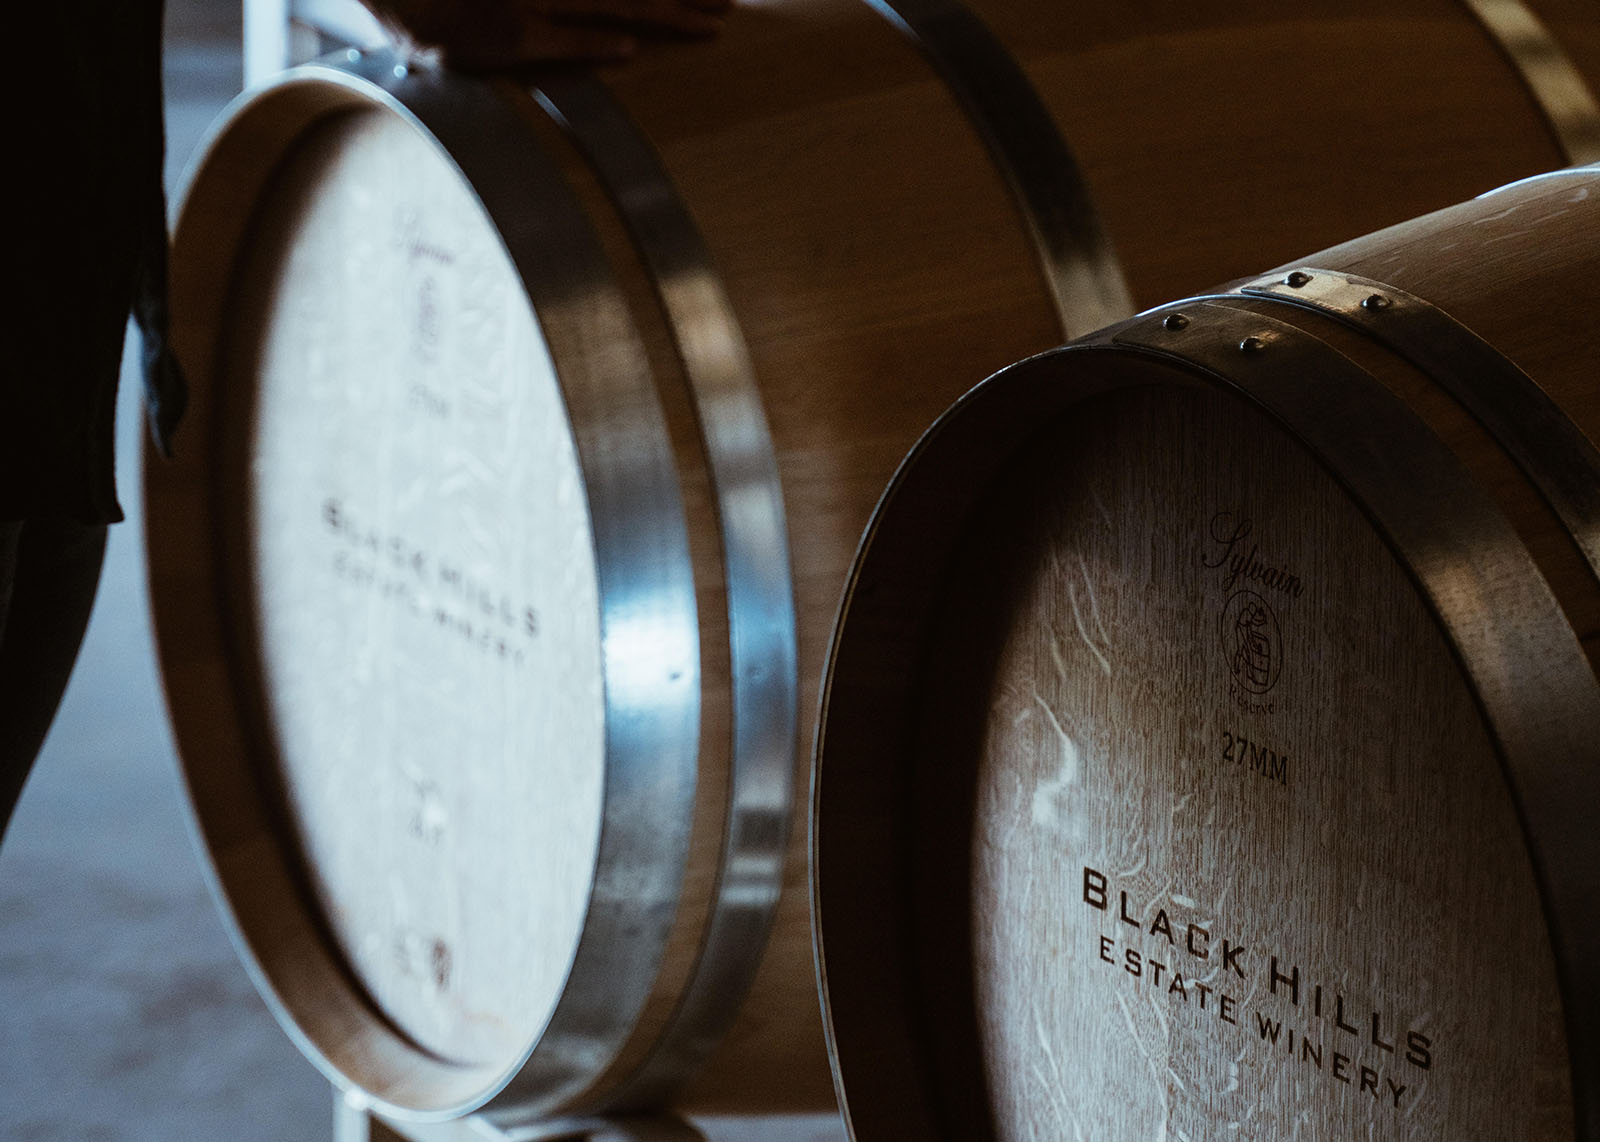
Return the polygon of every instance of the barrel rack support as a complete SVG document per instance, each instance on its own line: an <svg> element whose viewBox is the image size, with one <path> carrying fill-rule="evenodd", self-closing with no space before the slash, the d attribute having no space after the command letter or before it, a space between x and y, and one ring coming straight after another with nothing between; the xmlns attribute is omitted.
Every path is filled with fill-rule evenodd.
<svg viewBox="0 0 1600 1142"><path fill-rule="evenodd" d="M366 1099L357 1093L334 1090L333 1142L704 1142L704 1137L691 1126L673 1117L649 1117L618 1119L563 1119L505 1128L477 1115L439 1123L398 1123L371 1112Z"/></svg>
<svg viewBox="0 0 1600 1142"><path fill-rule="evenodd" d="M243 36L242 50L244 81L247 88L264 82L285 69L308 62L328 52L349 47L368 49L384 46L388 37L382 25L358 0L242 0Z"/></svg>

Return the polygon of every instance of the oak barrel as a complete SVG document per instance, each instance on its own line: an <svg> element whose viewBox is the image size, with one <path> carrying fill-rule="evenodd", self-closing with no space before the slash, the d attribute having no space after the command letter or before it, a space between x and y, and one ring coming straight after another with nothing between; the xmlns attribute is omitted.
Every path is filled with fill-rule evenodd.
<svg viewBox="0 0 1600 1142"><path fill-rule="evenodd" d="M234 108L190 182L174 241L174 338L194 384L194 408L176 461L147 469L151 585L168 696L205 850L257 982L302 1049L335 1080L396 1117L445 1118L484 1106L504 1119L655 1105L738 1112L832 1105L810 950L804 830L792 827L794 789L804 786L826 635L856 541L884 484L923 428L977 377L1161 298L1566 162L1584 140L1472 7L1443 0L1347 4L1323 17L1262 3L1190 6L1183 22L1084 5L813 2L752 3L711 43L660 47L620 70L547 75L536 88L461 78L377 52L292 73ZM1581 96L1598 16L1549 4L1541 55Z"/></svg>
<svg viewBox="0 0 1600 1142"><path fill-rule="evenodd" d="M830 657L812 821L817 939L836 1073L854 1138L1600 1138L1600 921L1600 694L1594 670L1600 631L1600 409L1590 316L1600 302L1600 169L1584 168L1523 182L1197 298L1170 304L1002 371L950 409L901 468L862 545Z"/></svg>

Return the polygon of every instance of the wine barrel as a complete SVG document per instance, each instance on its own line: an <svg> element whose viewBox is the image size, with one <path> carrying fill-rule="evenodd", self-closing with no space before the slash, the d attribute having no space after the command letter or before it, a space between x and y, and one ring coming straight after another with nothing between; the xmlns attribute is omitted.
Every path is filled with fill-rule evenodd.
<svg viewBox="0 0 1600 1142"><path fill-rule="evenodd" d="M856 541L885 482L924 426L977 377L1146 303L1563 163L1579 133L1470 7L1440 0L1349 4L1325 18L1263 2L1204 5L1184 17L1022 4L807 2L740 7L714 42L660 47L621 69L547 75L535 89L452 76L377 52L287 75L229 113L184 195L173 255L174 342L193 380L194 405L177 460L146 471L150 577L164 676L204 847L258 984L299 1045L330 1076L394 1117L443 1118L484 1106L504 1118L677 1104L726 1113L830 1106L833 1099L811 965L804 832L790 827L829 625ZM1546 26L1573 46L1539 55L1580 92L1588 20L1553 3Z"/></svg>
<svg viewBox="0 0 1600 1142"><path fill-rule="evenodd" d="M898 472L859 555L829 661L813 814L815 920L836 1073L854 1138L1241 1137L1600 1138L1600 926L1592 906L1600 890L1600 694L1594 671L1600 639L1600 410L1587 317L1600 299L1600 168L1586 168L1526 181L1201 297L1164 306L1002 371L949 410Z"/></svg>

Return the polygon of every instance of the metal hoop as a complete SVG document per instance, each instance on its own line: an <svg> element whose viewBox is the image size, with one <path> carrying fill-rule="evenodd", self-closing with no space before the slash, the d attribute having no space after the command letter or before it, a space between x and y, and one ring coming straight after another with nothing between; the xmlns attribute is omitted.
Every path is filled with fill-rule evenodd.
<svg viewBox="0 0 1600 1142"><path fill-rule="evenodd" d="M760 392L738 322L704 241L655 152L605 86L588 75L542 81L534 95L584 152L628 227L665 308L692 393L714 487L725 563L732 669L734 744L726 830L712 911L693 977L648 1061L611 1096L620 1105L649 1104L689 1078L729 1029L759 965L781 894L785 851L793 812L795 756L798 745L798 658L795 610L784 506L777 463Z"/></svg>
<svg viewBox="0 0 1600 1142"><path fill-rule="evenodd" d="M957 0L862 0L918 45L964 109L1010 188L1029 229L1066 338L1079 337L1130 314L1136 308L1078 161L1022 68L979 17Z"/></svg>

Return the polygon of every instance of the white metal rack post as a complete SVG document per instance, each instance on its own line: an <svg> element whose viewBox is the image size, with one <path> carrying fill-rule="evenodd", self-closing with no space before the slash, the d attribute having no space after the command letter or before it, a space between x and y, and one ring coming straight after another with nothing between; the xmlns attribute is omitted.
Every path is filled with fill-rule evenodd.
<svg viewBox="0 0 1600 1142"><path fill-rule="evenodd" d="M382 24L357 0L243 0L243 52L244 80L247 87L257 85L278 72L337 49L351 47L370 49L390 42Z"/></svg>

